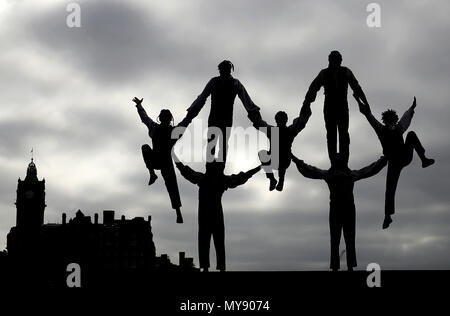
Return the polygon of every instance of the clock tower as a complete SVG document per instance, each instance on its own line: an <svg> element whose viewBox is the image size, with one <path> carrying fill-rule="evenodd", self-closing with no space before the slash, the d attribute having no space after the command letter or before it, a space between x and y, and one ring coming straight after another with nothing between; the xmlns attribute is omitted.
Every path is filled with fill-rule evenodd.
<svg viewBox="0 0 450 316"><path fill-rule="evenodd" d="M44 217L44 210L46 206L45 201L45 179L41 180L38 180L36 166L32 159L28 166L26 176L24 180L18 179L16 206L17 211L16 226L19 229L31 230L38 229L43 225Z"/></svg>

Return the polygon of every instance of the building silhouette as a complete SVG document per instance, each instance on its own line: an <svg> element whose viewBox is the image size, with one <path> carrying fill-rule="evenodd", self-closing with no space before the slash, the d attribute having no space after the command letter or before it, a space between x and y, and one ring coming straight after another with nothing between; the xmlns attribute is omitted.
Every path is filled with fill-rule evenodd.
<svg viewBox="0 0 450 316"><path fill-rule="evenodd" d="M120 219L115 219L115 210L104 210L101 224L98 213L94 214L94 219L78 210L73 218L67 219L66 213L62 214L61 224L44 224L45 196L45 180L38 180L36 166L32 159L28 166L25 180L18 179L16 205L17 213L16 226L12 227L7 237L7 258L8 266L22 282L32 282L52 287L62 287L66 285L67 267L71 262L80 265L83 286L96 285L112 278L116 280L146 280L157 271L175 272L180 271L196 271L192 258L186 258L184 252L180 252L179 266L171 263L167 255L156 256L156 252L151 225L151 216L126 219L123 214ZM5 261L6 254L4 252L2 261Z"/></svg>

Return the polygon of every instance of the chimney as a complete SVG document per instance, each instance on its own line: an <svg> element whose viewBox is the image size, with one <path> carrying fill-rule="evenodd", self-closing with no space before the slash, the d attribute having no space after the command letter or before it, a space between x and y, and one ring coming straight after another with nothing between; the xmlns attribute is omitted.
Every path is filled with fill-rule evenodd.
<svg viewBox="0 0 450 316"><path fill-rule="evenodd" d="M184 266L185 256L185 252L179 252L179 265L180 267Z"/></svg>
<svg viewBox="0 0 450 316"><path fill-rule="evenodd" d="M63 213L62 216L62 224L65 225L66 223L67 216L66 213Z"/></svg>
<svg viewBox="0 0 450 316"><path fill-rule="evenodd" d="M152 216L150 216L149 214L148 219L149 226L151 226L151 222Z"/></svg>
<svg viewBox="0 0 450 316"><path fill-rule="evenodd" d="M94 223L97 224L98 224L98 220L99 216L98 213L95 213L94 218Z"/></svg>
<svg viewBox="0 0 450 316"><path fill-rule="evenodd" d="M112 224L114 223L114 219L115 213L113 210L104 210L103 213L103 224L107 225Z"/></svg>
<svg viewBox="0 0 450 316"><path fill-rule="evenodd" d="M122 221L125 221L125 215L122 215L121 218Z"/></svg>

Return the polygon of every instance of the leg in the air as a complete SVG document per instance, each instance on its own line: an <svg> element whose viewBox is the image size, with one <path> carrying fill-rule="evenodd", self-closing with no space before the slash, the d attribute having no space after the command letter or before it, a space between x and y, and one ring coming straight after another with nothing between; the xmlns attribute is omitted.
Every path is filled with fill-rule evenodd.
<svg viewBox="0 0 450 316"><path fill-rule="evenodd" d="M398 162L390 160L388 164L388 168L386 181L385 204L385 216L382 227L384 229L388 228L392 221L391 217L395 212L395 195L398 182L402 168L402 165Z"/></svg>
<svg viewBox="0 0 450 316"><path fill-rule="evenodd" d="M273 171L273 170L270 165L271 164L270 157L270 153L266 150L262 150L258 152L258 154L259 158L262 165L262 168L266 174L266 176L269 180L270 181L269 190L272 191L274 190L277 184L277 181L274 176Z"/></svg>
<svg viewBox="0 0 450 316"><path fill-rule="evenodd" d="M144 144L141 148L144 161L146 166L149 171L150 177L148 184L149 186L153 184L156 180L158 178L154 170L154 165L153 167L154 161L154 157L155 157L154 153L152 149L148 144Z"/></svg>
<svg viewBox="0 0 450 316"><path fill-rule="evenodd" d="M413 152L415 150L421 160L422 164L422 167L425 168L434 164L435 160L433 159L427 158L425 155L425 150L422 145L418 137L414 131L409 131L405 140L405 150L407 158L407 161L404 163L407 164L411 163Z"/></svg>
<svg viewBox="0 0 450 316"><path fill-rule="evenodd" d="M180 210L181 206L181 200L178 187L176 176L172 162L166 164L161 170L162 175L171 201L172 207L176 212L177 217L176 222L179 223L183 223L183 218Z"/></svg>
<svg viewBox="0 0 450 316"><path fill-rule="evenodd" d="M278 191L282 191L283 190L285 177L286 172L286 168L279 168L278 174L279 178L278 183L276 187L277 192Z"/></svg>

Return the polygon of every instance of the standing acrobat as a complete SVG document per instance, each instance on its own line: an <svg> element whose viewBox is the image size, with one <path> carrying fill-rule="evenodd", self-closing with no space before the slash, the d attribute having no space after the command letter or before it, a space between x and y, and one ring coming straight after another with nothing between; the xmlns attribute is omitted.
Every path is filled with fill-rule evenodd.
<svg viewBox="0 0 450 316"><path fill-rule="evenodd" d="M304 128L311 113L310 108L303 108L299 117L295 119L291 125L287 126L288 116L286 112L282 111L277 112L275 116L276 127L270 125L258 115L254 117L249 116L253 122L253 126L265 133L268 138L270 143L270 147L269 151L263 150L259 152L259 157L262 163L262 167L265 172L267 177L270 181L269 191L273 191L276 187L276 190L281 191L283 190L284 182L286 171L290 165L292 152L292 144L295 138ZM278 128L278 138L272 139L272 128ZM278 165L273 168L269 166L274 160L278 162ZM273 172L274 170L278 170L278 185ZM269 156L273 158L275 155L279 155L276 158L269 161L265 161ZM273 143L277 141L277 145Z"/></svg>
<svg viewBox="0 0 450 316"><path fill-rule="evenodd" d="M158 117L160 124L153 121L147 114L142 105L143 99L139 99L135 97L132 101L136 103L137 110L142 122L147 126L149 135L152 140L153 145L153 149L147 144L142 145L142 152L145 164L149 171L150 175L150 179L148 185L152 184L156 181L157 177L155 170L161 170L161 174L164 180L171 201L172 207L176 212L177 217L176 222L183 223L183 218L180 209L182 207L176 176L171 155L173 146L182 135L183 129L189 125L194 117L194 112L188 112L187 116L176 126L172 126L173 117L171 113L168 109L162 109ZM178 128L177 135L172 135L174 128Z"/></svg>
<svg viewBox="0 0 450 316"><path fill-rule="evenodd" d="M399 121L396 111L390 109L382 113L382 118L383 124L376 119L372 114L369 105L363 103L356 98L361 112L367 119L375 131L381 143L383 150L383 154L388 158L388 167L386 183L385 200L385 216L382 227L386 230L392 222L392 216L395 212L395 195L398 182L402 169L410 164L412 160L414 149L421 160L423 168L432 165L435 161L426 157L424 149L418 137L414 131L409 131L404 141L403 135L410 125L416 105L416 100L415 96L412 106L405 112Z"/></svg>
<svg viewBox="0 0 450 316"><path fill-rule="evenodd" d="M199 201L198 210L198 243L200 267L203 272L207 272L210 266L209 255L211 236L214 240L217 264L217 269L224 272L226 268L225 259L225 232L222 201L223 193L227 190L243 184L261 169L261 165L248 171L233 175L223 175L225 163L214 161L206 164L206 173L197 172L177 160L176 155L174 158L178 169L185 178L192 183L198 185L199 189L198 197Z"/></svg>
<svg viewBox="0 0 450 316"><path fill-rule="evenodd" d="M217 152L217 144L220 138L220 161L226 161L227 157L228 141L230 135L229 130L232 126L234 101L237 95L239 97L245 108L248 113L259 112L259 107L253 103L245 88L238 79L236 79L230 74L234 70L234 66L229 60L224 60L218 66L220 76L215 77L210 80L202 92L187 110L198 113L206 103L207 98L211 95L211 107L208 119L208 132L209 136L208 143L208 148L212 151L207 153L207 162L214 160L214 156Z"/></svg>
<svg viewBox="0 0 450 316"><path fill-rule="evenodd" d="M325 122L328 152L331 163L337 154L337 132L339 132L339 152L348 163L350 139L348 131L349 125L349 112L347 98L348 84L357 96L365 103L367 103L366 97L357 80L350 69L341 65L342 61L342 55L337 51L333 51L328 55L329 64L328 68L322 69L311 84L303 102L303 107L310 107L310 104L315 100L317 92L323 87L325 96L324 105L324 118Z"/></svg>
<svg viewBox="0 0 450 316"><path fill-rule="evenodd" d="M357 265L355 245L356 219L356 211L353 192L355 182L362 179L371 177L376 174L386 165L387 161L383 156L375 162L368 166L359 170L350 170L348 167L344 157L341 158L341 154L337 154L334 163L329 170L323 170L309 165L300 160L296 157L292 155L292 159L300 173L307 178L324 180L327 184L330 192L330 207L329 216L330 238L331 250L330 263L330 267L333 271L337 271L340 267L339 245L342 231L343 231L346 249L348 271L352 271Z"/></svg>

